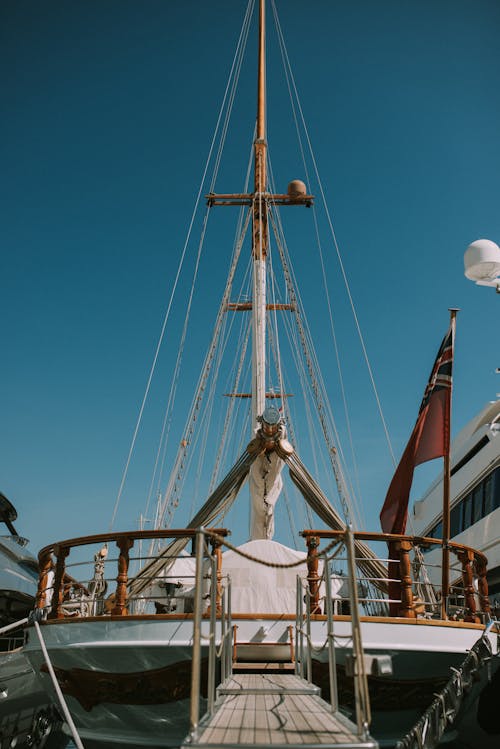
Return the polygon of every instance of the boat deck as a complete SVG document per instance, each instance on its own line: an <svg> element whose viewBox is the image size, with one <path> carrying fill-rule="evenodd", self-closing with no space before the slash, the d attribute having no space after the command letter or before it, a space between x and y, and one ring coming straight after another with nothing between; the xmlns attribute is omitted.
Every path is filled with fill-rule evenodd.
<svg viewBox="0 0 500 749"><path fill-rule="evenodd" d="M269 749L270 744L275 749L297 747L319 748L334 747L338 749L375 749L379 746L374 739L363 740L358 736L356 726L341 713L332 713L330 704L321 699L319 688L292 674L251 673L234 675L218 687L214 713L200 722L198 734L194 741L190 738L183 745L194 747L234 749L241 747Z"/></svg>

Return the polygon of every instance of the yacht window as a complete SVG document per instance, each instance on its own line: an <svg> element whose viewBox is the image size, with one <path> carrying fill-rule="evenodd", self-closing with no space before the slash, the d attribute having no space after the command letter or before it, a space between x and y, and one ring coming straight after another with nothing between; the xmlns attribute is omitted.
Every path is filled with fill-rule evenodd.
<svg viewBox="0 0 500 749"><path fill-rule="evenodd" d="M484 480L484 501L483 508L484 516L486 516L492 512L494 508L493 503L494 498L493 494L494 486L493 478L493 474L491 474Z"/></svg>
<svg viewBox="0 0 500 749"><path fill-rule="evenodd" d="M495 471L492 477L493 489L493 510L494 510L500 507L500 467L495 470Z"/></svg>
<svg viewBox="0 0 500 749"><path fill-rule="evenodd" d="M463 504L459 503L453 507L450 514L450 535L452 538L456 536L461 532L462 528L462 505Z"/></svg>
<svg viewBox="0 0 500 749"><path fill-rule="evenodd" d="M473 458L483 447L489 443L489 439L487 435L486 435L454 466L451 470L451 474L452 476L457 472Z"/></svg>
<svg viewBox="0 0 500 749"><path fill-rule="evenodd" d="M435 526L433 534L432 538L441 539L442 537L442 522L440 522Z"/></svg>
<svg viewBox="0 0 500 749"><path fill-rule="evenodd" d="M470 527L472 518L472 494L468 494L462 502L463 506L463 531Z"/></svg>
<svg viewBox="0 0 500 749"><path fill-rule="evenodd" d="M483 481L473 490L472 497L472 524L478 522L483 516Z"/></svg>

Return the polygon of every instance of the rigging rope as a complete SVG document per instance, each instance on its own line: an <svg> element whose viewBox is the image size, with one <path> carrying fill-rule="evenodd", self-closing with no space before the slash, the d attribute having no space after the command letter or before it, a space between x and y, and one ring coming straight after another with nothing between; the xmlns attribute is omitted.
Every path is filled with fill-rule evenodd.
<svg viewBox="0 0 500 749"><path fill-rule="evenodd" d="M244 240L251 219L251 211L248 211L242 233L234 253L220 307L217 316L211 343L208 349L183 434L183 439L179 448L176 461L167 487L159 514L160 525L163 524L171 502L173 503L170 514L170 519L175 509L177 490L177 482L181 477L184 470L184 463L189 445L194 431L194 427L204 394L219 340L221 327L224 321L226 311L229 300L235 273Z"/></svg>
<svg viewBox="0 0 500 749"><path fill-rule="evenodd" d="M295 291L295 287L282 242L278 240L279 234L273 210L268 213L276 236L289 296L292 304L300 341L310 379L319 419L327 446L337 486L337 490L341 501L346 522L349 522L350 516L347 488L342 469L339 462L336 447L332 441L326 419L327 410L331 417L331 411L325 406L324 387L316 375L319 371L310 335L308 335L299 310L299 298ZM337 433L337 444L339 444Z"/></svg>
<svg viewBox="0 0 500 749"><path fill-rule="evenodd" d="M274 14L277 32L283 51L290 77L301 121L315 173L331 234L352 312L355 324L377 405L390 454L394 465L396 465L396 461L380 400L364 340L355 307L352 295L342 259L339 246L328 207L322 182L317 165L299 97L297 88L277 12L274 0L271 0Z"/></svg>
<svg viewBox="0 0 500 749"><path fill-rule="evenodd" d="M187 233L163 322L146 386L134 431L125 466L115 502L109 527L112 530L122 495L141 422L157 363L158 358L177 288L186 253L209 167L217 138L222 117L228 98L228 94L238 60L242 57L241 49L245 47L248 36L249 22L255 0L249 0L245 16L238 40L235 53L226 86L209 150L196 198Z"/></svg>

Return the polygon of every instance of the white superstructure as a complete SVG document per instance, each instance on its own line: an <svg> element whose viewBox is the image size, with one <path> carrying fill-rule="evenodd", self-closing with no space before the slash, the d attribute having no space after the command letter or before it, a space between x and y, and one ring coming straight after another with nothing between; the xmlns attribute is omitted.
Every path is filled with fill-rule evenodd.
<svg viewBox="0 0 500 749"><path fill-rule="evenodd" d="M451 462L450 536L453 541L481 550L488 557L488 576L490 599L500 601L500 539L498 530L500 526L500 399L488 404L466 425L453 442ZM416 534L434 538L442 538L442 501L443 493L442 478L438 477L433 483L423 497L415 503L413 513L413 527ZM431 551L429 555L429 562L436 553Z"/></svg>

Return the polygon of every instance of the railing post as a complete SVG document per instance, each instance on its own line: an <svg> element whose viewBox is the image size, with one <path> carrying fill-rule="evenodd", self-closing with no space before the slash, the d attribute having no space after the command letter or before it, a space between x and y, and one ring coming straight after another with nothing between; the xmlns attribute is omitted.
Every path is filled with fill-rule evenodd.
<svg viewBox="0 0 500 749"><path fill-rule="evenodd" d="M399 616L406 618L416 618L416 613L414 607L413 598L411 568L410 553L413 547L412 541L402 540L396 543L399 548L400 570L401 592L401 602Z"/></svg>
<svg viewBox="0 0 500 749"><path fill-rule="evenodd" d="M229 574L227 577L227 609L228 631L228 637L230 638L232 634L232 630L233 626L232 621L232 609L231 586L231 580ZM232 649L231 647L232 643L231 639L229 639L229 644L227 648L227 656L228 660L227 667L227 675L232 676L233 672Z"/></svg>
<svg viewBox="0 0 500 749"><path fill-rule="evenodd" d="M49 576L53 566L52 557L52 553L50 550L39 556L39 579L36 600L36 608L42 610L47 606L47 596ZM52 601L53 597L53 590L52 593Z"/></svg>
<svg viewBox="0 0 500 749"><path fill-rule="evenodd" d="M212 549L212 553L216 561L216 571L215 578L216 592L215 603L217 616L220 616L221 612L222 582L222 550L220 542L212 538L211 541Z"/></svg>
<svg viewBox="0 0 500 749"><path fill-rule="evenodd" d="M309 683L313 682L312 681L312 665L311 642L311 599L310 590L309 587L306 591L306 643L307 665L307 671L306 678Z"/></svg>
<svg viewBox="0 0 500 749"><path fill-rule="evenodd" d="M306 592L304 595L304 587L300 578L299 578L298 597L298 615L299 629L300 651L299 650L300 658L300 667L299 671L301 678L306 679L305 649L304 648L304 626L305 622L304 615L304 599L307 594L308 587L305 588Z"/></svg>
<svg viewBox="0 0 500 749"><path fill-rule="evenodd" d="M473 583L473 571L474 551L466 549L457 552L458 558L462 566L462 576L464 588L465 605L468 612L463 619L470 622L480 622L479 618L476 614L477 609L476 605L474 584Z"/></svg>
<svg viewBox="0 0 500 749"><path fill-rule="evenodd" d="M129 551L133 546L134 540L127 536L117 539L116 543L119 550L117 585L115 597L115 604L111 611L111 614L120 616L127 615L127 593L128 579L129 557Z"/></svg>
<svg viewBox="0 0 500 749"><path fill-rule="evenodd" d="M475 564L478 577L478 589L480 608L481 612L489 616L491 613L491 609L488 592L487 571L487 567L484 558L480 557L476 559Z"/></svg>
<svg viewBox="0 0 500 749"><path fill-rule="evenodd" d="M201 673L201 631L203 598L202 594L203 580L204 529L200 528L196 533L196 563L193 624L193 645L191 679L190 725L190 737L195 738L198 730L199 718L199 708Z"/></svg>
<svg viewBox="0 0 500 749"><path fill-rule="evenodd" d="M325 597L326 595L325 607L327 620L328 655L329 671L330 693L330 702L332 710L335 713L338 709L337 678L336 680L336 659L333 624L333 610L331 592L331 584L329 564L327 557L325 553L324 561Z"/></svg>
<svg viewBox="0 0 500 749"><path fill-rule="evenodd" d="M65 565L65 561L70 552L68 547L58 545L54 547L54 552L56 556L56 561L54 582L53 603L52 610L49 615L49 619L58 618L63 618L64 616L62 609L64 598L64 587Z"/></svg>
<svg viewBox="0 0 500 749"><path fill-rule="evenodd" d="M359 613L359 609L354 538L351 528L347 527L345 535L345 544L347 552L350 594L351 621L352 631L354 666L354 686L356 706L356 716L358 735L364 739L368 738L368 728L371 722L371 712L367 678L366 674Z"/></svg>
<svg viewBox="0 0 500 749"><path fill-rule="evenodd" d="M209 646L208 679L208 713L212 715L215 697L215 672L216 650L216 621L217 613L220 613L220 606L217 612L217 607L216 600L219 594L217 590L217 560L212 556L211 563L211 579L210 602L210 623Z"/></svg>
<svg viewBox="0 0 500 749"><path fill-rule="evenodd" d="M294 636L293 634L294 630L293 625L289 625L288 628L289 635L290 641L290 662L293 663L295 662L295 657Z"/></svg>
<svg viewBox="0 0 500 749"><path fill-rule="evenodd" d="M319 602L320 577L318 573L318 559L317 550L321 541L318 536L308 534L306 538L308 553L307 561L308 575L307 580L308 580L310 595L310 614L320 614L321 610Z"/></svg>

